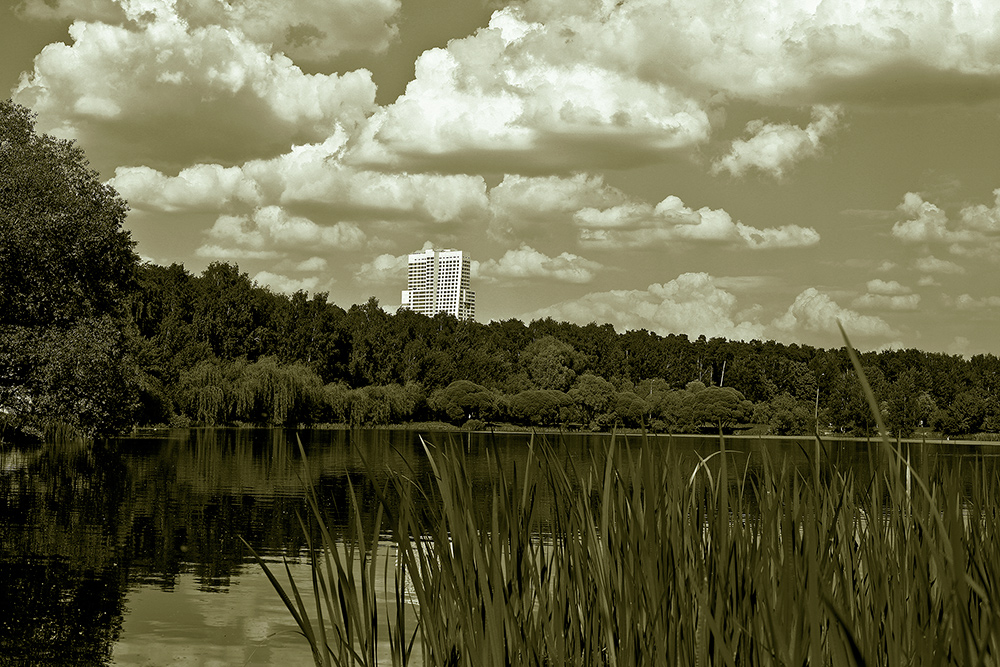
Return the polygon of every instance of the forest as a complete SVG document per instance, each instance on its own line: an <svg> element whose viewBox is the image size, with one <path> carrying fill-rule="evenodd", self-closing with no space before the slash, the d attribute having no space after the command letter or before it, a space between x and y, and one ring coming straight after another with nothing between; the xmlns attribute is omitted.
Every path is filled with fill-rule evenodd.
<svg viewBox="0 0 1000 667"><path fill-rule="evenodd" d="M443 313L431 318L408 310L386 313L374 298L346 309L328 301L327 293L282 295L257 284L235 264L216 262L197 275L179 264L164 266L139 261L124 225L128 204L98 178L75 143L34 133L32 112L9 101L0 102L0 438L60 432L90 436L124 432L138 426L346 424L355 428L436 421L473 429L534 426L584 429L643 428L656 432L713 432L741 430L779 434L837 433L868 435L876 427L846 351L755 340L742 341L636 331L618 332L609 324L578 325L550 320L459 321ZM931 430L948 436L1000 432L1000 359L993 355L963 357L910 349L863 353L862 361L889 430L902 438Z"/></svg>

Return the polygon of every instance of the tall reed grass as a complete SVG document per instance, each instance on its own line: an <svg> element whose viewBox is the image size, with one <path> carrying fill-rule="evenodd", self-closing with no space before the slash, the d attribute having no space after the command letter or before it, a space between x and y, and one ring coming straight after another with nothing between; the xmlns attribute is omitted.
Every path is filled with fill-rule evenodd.
<svg viewBox="0 0 1000 667"><path fill-rule="evenodd" d="M1000 656L1000 474L978 461L915 470L887 438L872 449L870 471L842 470L824 456L824 444L818 437L807 469L764 455L737 465L721 435L718 451L692 465L683 464L681 453L611 437L585 470L576 470L555 444L534 440L525 465L511 470L498 463L490 490L475 490L466 473L462 446L424 444L434 478L428 487L408 471L385 472L370 465L375 510L363 509L351 487L351 527L335 536L314 491L308 493L310 516L302 518L304 534L321 536L307 545L313 567L311 604L291 577L284 583L260 561L311 647L317 665L791 665L999 665ZM381 570L386 591L374 590Z"/></svg>

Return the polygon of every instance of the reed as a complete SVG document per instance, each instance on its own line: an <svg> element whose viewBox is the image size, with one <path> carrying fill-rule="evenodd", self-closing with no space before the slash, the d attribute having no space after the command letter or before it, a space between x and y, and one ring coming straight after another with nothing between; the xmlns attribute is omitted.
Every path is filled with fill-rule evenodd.
<svg viewBox="0 0 1000 667"><path fill-rule="evenodd" d="M461 445L424 443L433 478L423 484L413 471L385 471L369 464L375 509L363 508L351 488L351 528L335 538L312 489L307 496L311 521L318 525L319 540L309 540L314 606L307 606L294 579L284 584L261 563L312 648L317 665L768 665L999 665L1000 654L1000 474L979 459L948 467L930 463L917 470L886 436L872 451L870 473L841 470L825 456L826 446L818 436L807 468L763 453L738 465L720 435L719 450L691 466L681 452L611 436L606 447L576 469L554 444L534 439L526 463L512 469L497 461L490 489L474 489L467 475ZM381 606L374 592L377 571L385 573ZM317 531L304 520L303 531L309 536Z"/></svg>

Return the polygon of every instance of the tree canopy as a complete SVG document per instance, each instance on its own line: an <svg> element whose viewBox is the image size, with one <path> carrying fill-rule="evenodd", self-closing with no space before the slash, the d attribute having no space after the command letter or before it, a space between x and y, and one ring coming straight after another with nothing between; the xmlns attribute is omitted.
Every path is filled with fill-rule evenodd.
<svg viewBox="0 0 1000 667"><path fill-rule="evenodd" d="M81 149L72 142L34 132L34 115L27 109L8 100L0 102L0 324L33 325L68 324L80 318L119 314L134 280L137 261L130 235L123 227L128 207L112 187L103 184L94 170L90 169Z"/></svg>
<svg viewBox="0 0 1000 667"><path fill-rule="evenodd" d="M35 133L33 113L9 100L0 102L0 431L11 424L20 432L67 426L79 433L98 433L130 427L141 373L133 364L125 325L127 298L134 287L138 263L129 234L123 227L128 206L89 166L82 152L73 142Z"/></svg>

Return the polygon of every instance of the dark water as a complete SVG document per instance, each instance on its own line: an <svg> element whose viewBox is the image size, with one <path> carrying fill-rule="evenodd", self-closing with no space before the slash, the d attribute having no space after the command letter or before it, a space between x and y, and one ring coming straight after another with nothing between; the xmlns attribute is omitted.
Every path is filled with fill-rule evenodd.
<svg viewBox="0 0 1000 667"><path fill-rule="evenodd" d="M301 553L305 542L295 513L305 511L305 484L314 485L335 522L344 518L352 481L359 489L361 506L375 501L365 490L365 461L377 468L390 467L426 481L431 473L416 433L403 431L192 430L164 431L87 446L50 446L33 449L0 448L0 665L311 665L310 652L241 538L272 563L286 557L294 574L305 581L308 571ZM527 455L528 434L437 435L429 439L461 438L472 482L487 485L497 462L511 470ZM805 465L815 443L808 439L729 439L735 462L746 462L748 453L762 449ZM609 436L575 435L555 437L553 444L581 476L587 474L593 454L603 451ZM996 457L996 445L914 445L916 458ZM825 459L863 469L869 459L866 442L829 442ZM674 437L669 446L684 451L691 463L718 449L718 438ZM666 448L667 438L652 438L647 447ZM298 453L297 435L307 451L307 464Z"/></svg>

